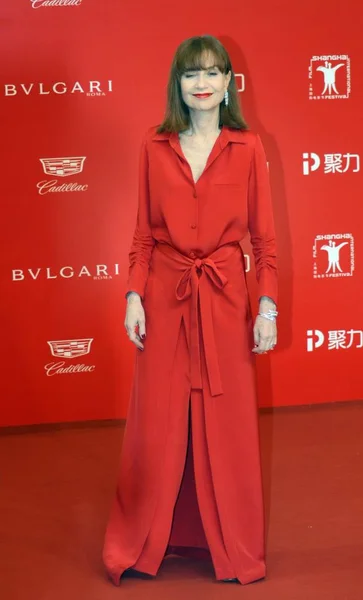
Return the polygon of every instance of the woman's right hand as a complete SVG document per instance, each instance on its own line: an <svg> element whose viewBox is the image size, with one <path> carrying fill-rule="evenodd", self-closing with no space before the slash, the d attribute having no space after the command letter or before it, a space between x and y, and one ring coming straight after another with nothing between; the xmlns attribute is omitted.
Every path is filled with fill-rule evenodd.
<svg viewBox="0 0 363 600"><path fill-rule="evenodd" d="M145 323L145 313L142 305L141 298L135 291L128 296L126 314L124 323L129 339L136 345L138 349L143 350L144 346L141 340L146 336ZM139 330L137 335L136 330L137 325Z"/></svg>

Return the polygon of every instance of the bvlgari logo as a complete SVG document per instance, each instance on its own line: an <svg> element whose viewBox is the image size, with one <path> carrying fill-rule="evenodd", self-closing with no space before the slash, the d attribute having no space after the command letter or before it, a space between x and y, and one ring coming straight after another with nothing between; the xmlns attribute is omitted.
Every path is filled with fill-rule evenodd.
<svg viewBox="0 0 363 600"><path fill-rule="evenodd" d="M30 0L31 4L34 9L42 7L65 6L77 6L81 5L82 1L83 0Z"/></svg>
<svg viewBox="0 0 363 600"><path fill-rule="evenodd" d="M12 281L20 282L25 281L52 280L56 279L91 278L95 280L108 280L119 275L119 264L116 263L110 266L103 264L98 264L93 267L89 267L85 265L78 268L75 268L71 266L64 266L58 269L51 267L41 267L34 268L12 269Z"/></svg>
<svg viewBox="0 0 363 600"><path fill-rule="evenodd" d="M54 95L74 94L72 95L84 94L91 97L100 96L104 96L113 91L112 80L109 80L102 82L95 80L91 80L87 82L79 81L69 84L63 81L58 81L54 83L45 83L41 82L23 83L16 84L10 83L4 85L4 94L8 97L13 97L19 95L23 96L38 95L46 96L56 94Z"/></svg>
<svg viewBox="0 0 363 600"><path fill-rule="evenodd" d="M73 339L48 341L48 342L52 356L63 359L72 359L84 356L90 353L91 345L93 338L84 338L82 339ZM95 365L75 364L66 364L66 361L62 360L63 361L49 363L44 366L47 376L75 373L85 373L93 372L95 369Z"/></svg>
<svg viewBox="0 0 363 600"><path fill-rule="evenodd" d="M78 174L82 172L84 163L86 157L62 157L58 158L41 158L40 161L43 167L44 173L51 176L56 176L64 178ZM39 195L43 195L54 192L72 192L87 191L88 187L88 184L80 184L76 182L72 182L59 184L57 179L39 181L37 185Z"/></svg>

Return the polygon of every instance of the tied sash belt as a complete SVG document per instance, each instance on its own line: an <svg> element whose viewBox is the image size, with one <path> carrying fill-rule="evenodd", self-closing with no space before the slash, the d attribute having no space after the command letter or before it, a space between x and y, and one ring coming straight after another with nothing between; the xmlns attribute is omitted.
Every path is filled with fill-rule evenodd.
<svg viewBox="0 0 363 600"><path fill-rule="evenodd" d="M191 389L202 389L201 359L200 342L203 343L211 395L215 396L223 394L216 343L214 334L213 311L213 297L216 291L221 292L228 281L221 269L231 256L240 248L239 244L232 244L221 246L206 258L191 258L181 253L171 246L164 243L157 243L156 248L173 260L172 268L182 272L176 286L175 293L177 300L183 302L190 298L190 351L191 373Z"/></svg>

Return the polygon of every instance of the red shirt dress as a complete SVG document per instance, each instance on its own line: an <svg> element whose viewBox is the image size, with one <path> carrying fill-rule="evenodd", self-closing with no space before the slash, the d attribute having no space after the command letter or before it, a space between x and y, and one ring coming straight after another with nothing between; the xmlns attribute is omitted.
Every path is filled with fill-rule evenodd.
<svg viewBox="0 0 363 600"><path fill-rule="evenodd" d="M182 150L177 133L157 133L155 126L146 133L141 149L138 214L130 255L130 266L127 290L137 291L142 298L146 317L145 351L137 350L134 377L122 451L118 487L107 528L103 556L107 572L116 585L122 574L129 567L155 576L165 555L170 552L193 556L203 552L211 558L217 579L235 578L244 584L265 577L264 527L253 345L253 325L246 282L244 258L240 243L249 232L254 255L259 293L277 301L277 278L275 236L266 157L259 135L223 126L210 154L204 171L196 183Z"/></svg>

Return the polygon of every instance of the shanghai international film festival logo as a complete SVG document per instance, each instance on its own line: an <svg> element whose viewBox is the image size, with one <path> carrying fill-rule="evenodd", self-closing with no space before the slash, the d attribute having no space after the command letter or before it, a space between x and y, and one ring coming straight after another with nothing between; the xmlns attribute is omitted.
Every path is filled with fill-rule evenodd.
<svg viewBox="0 0 363 600"><path fill-rule="evenodd" d="M41 158L40 160L45 174L53 177L51 180L43 180L37 183L38 192L40 195L44 195L48 193L61 192L83 192L88 190L88 184L80 184L76 182L60 183L54 177L67 178L82 173L84 164L86 157L60 157L58 158Z"/></svg>
<svg viewBox="0 0 363 600"><path fill-rule="evenodd" d="M310 59L309 70L309 99L314 100L339 99L345 99L349 98L351 90L351 82L350 59L348 55L345 54L341 55L328 55L314 56Z"/></svg>
<svg viewBox="0 0 363 600"><path fill-rule="evenodd" d="M304 152L302 156L303 158L303 174L307 176L316 171L323 171L324 174L343 174L347 172L355 173L360 172L360 155L352 153L330 153L320 156L316 153L312 152L308 153Z"/></svg>
<svg viewBox="0 0 363 600"><path fill-rule="evenodd" d="M320 348L324 347L328 350L347 350L353 348L359 349L363 348L363 331L352 329L331 330L326 333L317 329L311 329L307 331L306 346L307 352L312 352Z"/></svg>
<svg viewBox="0 0 363 600"><path fill-rule="evenodd" d="M313 278L342 277L352 276L355 268L354 259L354 239L352 233L345 233L341 234L336 234L316 235L313 247Z"/></svg>
<svg viewBox="0 0 363 600"><path fill-rule="evenodd" d="M35 9L43 7L66 6L80 6L82 2L82 0L30 0L31 6Z"/></svg>
<svg viewBox="0 0 363 600"><path fill-rule="evenodd" d="M47 376L59 375L73 373L89 373L95 371L95 365L88 365L81 363L73 363L67 364L67 361L62 359L77 359L90 353L91 345L94 338L85 338L83 339L53 340L48 342L52 356L61 360L57 362L55 361L49 363L44 367Z"/></svg>
<svg viewBox="0 0 363 600"><path fill-rule="evenodd" d="M36 82L26 83L10 83L4 84L4 96L9 97L38 95L42 96L59 95L84 95L90 97L98 97L105 96L113 91L113 83L111 79L103 82L95 80L88 81L76 81L70 84L63 81L57 81L53 83Z"/></svg>

